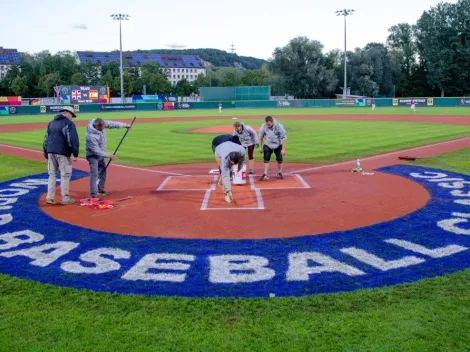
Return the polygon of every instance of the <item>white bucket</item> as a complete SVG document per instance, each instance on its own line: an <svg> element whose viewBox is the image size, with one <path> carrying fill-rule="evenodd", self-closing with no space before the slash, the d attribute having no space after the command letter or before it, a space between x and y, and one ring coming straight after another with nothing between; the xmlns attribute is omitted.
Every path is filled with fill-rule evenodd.
<svg viewBox="0 0 470 352"><path fill-rule="evenodd" d="M233 180L233 184L237 185L241 185L246 184L246 177L247 179L246 170L246 166L245 164L239 172L237 164L232 167Z"/></svg>

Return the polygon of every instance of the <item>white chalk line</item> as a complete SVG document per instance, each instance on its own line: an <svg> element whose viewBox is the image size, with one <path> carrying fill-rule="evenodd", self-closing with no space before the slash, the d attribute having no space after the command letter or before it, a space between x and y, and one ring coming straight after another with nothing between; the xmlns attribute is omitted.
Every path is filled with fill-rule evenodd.
<svg viewBox="0 0 470 352"><path fill-rule="evenodd" d="M262 196L261 190L260 189L256 189L255 191L257 200L258 208L256 209L264 209L264 200Z"/></svg>
<svg viewBox="0 0 470 352"><path fill-rule="evenodd" d="M212 183L209 189L206 190L205 195L202 202L200 210L208 210L208 205L212 192L216 190L216 185L218 181L218 176L214 176L213 179Z"/></svg>
<svg viewBox="0 0 470 352"><path fill-rule="evenodd" d="M167 184L172 178L172 176L170 176L166 178L157 189L157 191L160 191L164 189L164 188Z"/></svg>
<svg viewBox="0 0 470 352"><path fill-rule="evenodd" d="M295 174L295 178L296 176L298 180L303 184L304 188L310 189L311 188L310 186L302 176L298 174Z"/></svg>
<svg viewBox="0 0 470 352"><path fill-rule="evenodd" d="M464 138L442 142L437 143L424 146L407 149L378 155L362 158L361 161L366 161L398 154L402 154L408 152L424 149L430 148L441 145L447 144L454 143L470 139L470 137L466 137ZM345 161L343 162L330 164L309 168L293 171L289 174L294 174L308 171L312 171L344 165L357 162L355 158L354 160Z"/></svg>
<svg viewBox="0 0 470 352"><path fill-rule="evenodd" d="M120 164L111 164L110 167L117 168L115 167L129 169L139 171L155 173L167 175L182 176L189 176L189 175L171 172L168 172L136 167L128 166ZM2 147L20 150L37 153L42 155L44 153L42 152L37 150L20 147L8 145L6 144L0 144L0 147ZM77 159L80 161L86 161L86 159L80 158Z"/></svg>

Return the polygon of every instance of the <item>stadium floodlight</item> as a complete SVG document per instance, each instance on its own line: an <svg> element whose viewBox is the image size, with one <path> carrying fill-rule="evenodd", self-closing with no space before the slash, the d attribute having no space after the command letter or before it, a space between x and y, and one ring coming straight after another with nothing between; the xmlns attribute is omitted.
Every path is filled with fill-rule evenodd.
<svg viewBox="0 0 470 352"><path fill-rule="evenodd" d="M118 20L119 22L120 34L120 74L121 94L121 102L124 103L125 101L123 77L123 65L122 44L122 21L125 20L129 20L130 16L126 14L112 14L110 17L114 20Z"/></svg>
<svg viewBox="0 0 470 352"><path fill-rule="evenodd" d="M354 13L356 11L353 9L342 9L344 10L339 10L335 12L338 16L344 16L344 79L343 96L344 100L347 96L347 41L346 30L347 28L346 23L346 18Z"/></svg>

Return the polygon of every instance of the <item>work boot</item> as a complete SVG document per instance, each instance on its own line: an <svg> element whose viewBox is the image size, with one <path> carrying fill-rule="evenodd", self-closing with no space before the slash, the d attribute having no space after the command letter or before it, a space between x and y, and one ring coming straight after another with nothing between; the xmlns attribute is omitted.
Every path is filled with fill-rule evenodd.
<svg viewBox="0 0 470 352"><path fill-rule="evenodd" d="M70 199L64 200L60 203L62 204L60 205L70 205L75 203L75 200L68 198Z"/></svg>

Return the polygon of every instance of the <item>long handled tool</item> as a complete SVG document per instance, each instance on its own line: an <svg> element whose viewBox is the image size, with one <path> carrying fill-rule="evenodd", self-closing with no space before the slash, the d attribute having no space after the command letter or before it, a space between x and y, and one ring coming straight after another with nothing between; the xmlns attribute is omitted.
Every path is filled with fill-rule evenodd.
<svg viewBox="0 0 470 352"><path fill-rule="evenodd" d="M121 139L113 154L113 155L117 155L116 154L124 140L128 133L130 129L128 127L125 133ZM112 161L112 159L110 159L105 167L100 174L97 181L97 185L98 185L103 175L106 171ZM136 119L136 117L135 116L130 125L131 126L133 125Z"/></svg>

